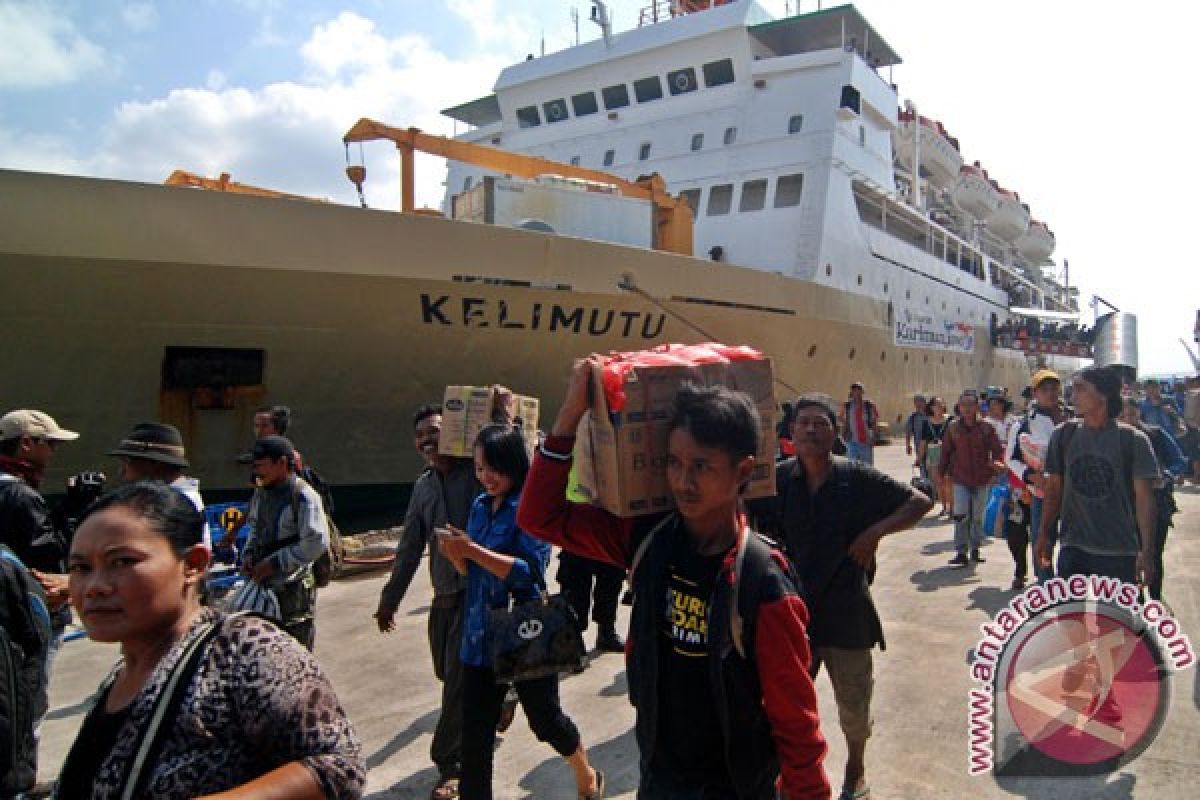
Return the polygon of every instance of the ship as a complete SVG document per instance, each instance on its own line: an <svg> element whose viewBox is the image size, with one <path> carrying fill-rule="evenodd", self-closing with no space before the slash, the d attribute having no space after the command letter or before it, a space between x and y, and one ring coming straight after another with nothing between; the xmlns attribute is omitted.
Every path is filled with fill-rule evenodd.
<svg viewBox="0 0 1200 800"><path fill-rule="evenodd" d="M617 192L606 192L624 211L594 210L604 184L561 177L522 182L502 170L450 160L442 213L397 213L283 196L0 170L0 269L6 289L6 341L0 353L3 406L44 408L84 437L58 454L54 477L103 465L103 453L137 419L161 419L179 427L207 498L244 492L248 477L234 457L248 449L253 412L264 403L286 403L296 412L292 438L332 485L343 512L403 507L401 492L421 467L411 444L411 411L439 400L446 384L503 384L543 399L543 418L551 419L572 359L594 352L638 350L669 342L719 341L756 347L774 359L778 399L814 389L842 400L852 381L864 381L886 425L900 426L915 391L952 397L964 387L1003 386L1018 394L1039 364L1067 373L1091 361L1091 349L1079 341L1010 334L1025 320L1078 321L1078 295L1052 260L1054 234L1013 191L963 156L944 123L923 116L886 76L901 58L852 4L776 19L754 2L654 2L631 31L613 32L603 2L593 4L599 38L505 68L491 93L445 110L463 129L455 140L610 174L627 183L654 174L695 214L690 254L655 249L653 224Z"/></svg>

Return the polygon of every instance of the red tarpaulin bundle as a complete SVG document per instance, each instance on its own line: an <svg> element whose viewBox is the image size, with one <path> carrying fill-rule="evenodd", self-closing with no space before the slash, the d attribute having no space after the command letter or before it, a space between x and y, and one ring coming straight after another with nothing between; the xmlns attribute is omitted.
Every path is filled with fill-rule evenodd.
<svg viewBox="0 0 1200 800"><path fill-rule="evenodd" d="M747 346L731 346L713 342L692 345L669 344L642 351L609 354L603 358L603 376L604 389L609 411L618 413L624 410L626 399L624 388L625 378L631 370L640 367L685 366L763 359L763 353Z"/></svg>

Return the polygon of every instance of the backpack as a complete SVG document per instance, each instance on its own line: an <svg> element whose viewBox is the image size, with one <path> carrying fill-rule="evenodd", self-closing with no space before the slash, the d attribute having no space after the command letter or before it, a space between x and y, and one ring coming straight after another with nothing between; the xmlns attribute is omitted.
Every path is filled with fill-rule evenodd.
<svg viewBox="0 0 1200 800"><path fill-rule="evenodd" d="M15 795L32 787L35 781L37 743L33 735L34 722L44 711L44 664L52 634L50 617L43 591L17 556L6 546L0 544L0 796Z"/></svg>
<svg viewBox="0 0 1200 800"><path fill-rule="evenodd" d="M745 535L741 537L736 553L733 572L735 577L730 605L730 636L734 647L740 657L746 659L747 653L753 651L753 627L757 606L744 599L741 588L749 572L752 585L766 573L772 560L770 541L747 527ZM635 585L634 577L638 567L656 534L676 518L676 514L669 514L658 523L642 539L635 550L629 567L628 578L631 587ZM799 589L799 581L788 566L788 574ZM750 620L749 631L745 621ZM747 638L751 643L747 647Z"/></svg>

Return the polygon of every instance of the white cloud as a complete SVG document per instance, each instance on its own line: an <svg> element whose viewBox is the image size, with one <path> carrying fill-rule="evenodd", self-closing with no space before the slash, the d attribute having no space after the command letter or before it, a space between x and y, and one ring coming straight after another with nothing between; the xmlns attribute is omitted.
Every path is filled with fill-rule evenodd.
<svg viewBox="0 0 1200 800"><path fill-rule="evenodd" d="M129 28L136 32L145 32L155 27L158 21L158 12L150 2L134 2L125 6L122 10L122 19Z"/></svg>
<svg viewBox="0 0 1200 800"><path fill-rule="evenodd" d="M69 83L102 65L105 58L104 50L81 34L69 19L58 14L46 3L18 0L14 2L0 2L0 29L3 33L3 45L0 49L0 89L32 89Z"/></svg>
<svg viewBox="0 0 1200 800"><path fill-rule="evenodd" d="M253 89L229 86L226 75L215 69L209 72L204 88L178 88L155 100L123 102L101 133L96 151L73 162L60 152L56 162L85 174L159 182L176 168L213 176L227 170L235 180L293 192L354 202L353 188L344 177L342 134L360 117L372 117L399 127L416 126L435 133L449 133L451 125L438 111L447 105L486 93L506 59L476 54L468 61L454 61L432 48L426 39L416 36L384 37L370 20L348 12L317 26L300 50L310 73L305 82L280 82ZM365 189L371 206L394 209L399 203L398 159L392 145L367 143L363 150L370 173ZM418 203L437 207L442 200L444 168L439 159L420 158L416 169ZM9 163L10 150L0 141L0 163ZM54 151L47 145L39 148L49 157ZM45 160L33 159L24 163L45 165ZM351 158L357 163L359 149L354 147Z"/></svg>

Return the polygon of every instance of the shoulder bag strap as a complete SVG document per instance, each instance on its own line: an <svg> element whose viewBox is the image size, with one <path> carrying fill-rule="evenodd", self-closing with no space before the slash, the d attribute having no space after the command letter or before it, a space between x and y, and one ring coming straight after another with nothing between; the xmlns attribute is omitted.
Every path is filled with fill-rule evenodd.
<svg viewBox="0 0 1200 800"><path fill-rule="evenodd" d="M172 725L180 710L185 694L207 651L208 646L217 633L217 624L209 621L186 647L170 673L154 705L149 722L142 733L120 795L120 800L131 800L145 795L145 785L156 762Z"/></svg>
<svg viewBox="0 0 1200 800"><path fill-rule="evenodd" d="M730 628L733 644L740 657L746 659L746 653L744 641L744 620L739 608L740 594L747 549L749 545L749 539L753 535L749 527L744 525L741 532L734 561L734 581L730 605Z"/></svg>

